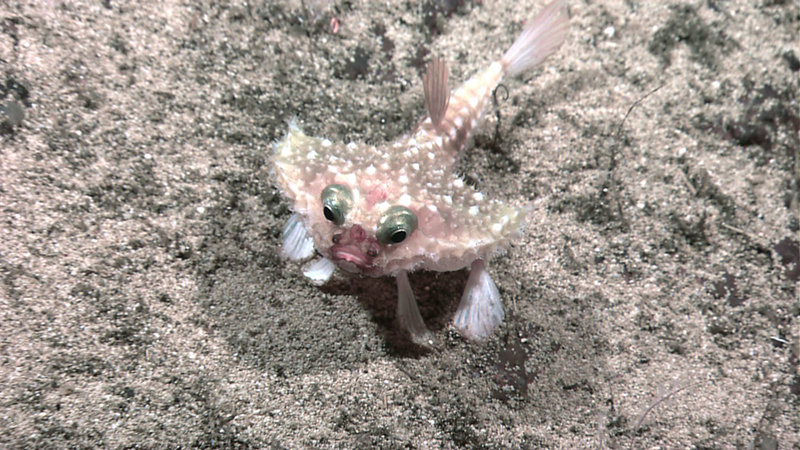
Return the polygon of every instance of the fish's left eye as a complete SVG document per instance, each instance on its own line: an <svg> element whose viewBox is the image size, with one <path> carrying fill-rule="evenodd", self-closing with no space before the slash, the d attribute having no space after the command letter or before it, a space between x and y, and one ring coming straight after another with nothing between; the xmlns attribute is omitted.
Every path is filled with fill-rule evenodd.
<svg viewBox="0 0 800 450"><path fill-rule="evenodd" d="M346 216L353 204L353 198L349 188L340 184L330 184L322 191L321 198L323 206L323 213L326 219L339 226L344 224Z"/></svg>
<svg viewBox="0 0 800 450"><path fill-rule="evenodd" d="M385 245L401 243L411 235L417 227L418 223L416 215L409 209L403 206L392 206L384 214L380 220L377 232L378 241Z"/></svg>

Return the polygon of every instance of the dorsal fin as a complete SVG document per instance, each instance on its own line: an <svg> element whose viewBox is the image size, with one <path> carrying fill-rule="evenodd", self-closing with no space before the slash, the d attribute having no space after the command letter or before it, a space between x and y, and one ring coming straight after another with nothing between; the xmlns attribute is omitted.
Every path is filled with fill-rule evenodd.
<svg viewBox="0 0 800 450"><path fill-rule="evenodd" d="M423 83L426 107L433 125L435 126L439 125L445 116L449 102L450 93L447 84L449 75L449 71L443 59L436 56L429 65L423 78Z"/></svg>

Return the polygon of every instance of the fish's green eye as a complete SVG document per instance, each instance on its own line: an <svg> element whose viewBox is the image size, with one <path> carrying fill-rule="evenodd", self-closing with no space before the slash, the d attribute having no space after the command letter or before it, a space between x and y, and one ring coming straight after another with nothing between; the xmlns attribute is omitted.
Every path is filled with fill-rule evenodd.
<svg viewBox="0 0 800 450"><path fill-rule="evenodd" d="M381 219L378 226L377 235L378 241L383 244L397 244L402 242L412 234L418 225L418 220L415 214L408 208L401 206L392 206L384 214Z"/></svg>
<svg viewBox="0 0 800 450"><path fill-rule="evenodd" d="M346 186L339 184L330 184L322 191L321 198L323 206L323 213L326 219L339 226L344 224L346 216L353 204L353 199L351 191Z"/></svg>

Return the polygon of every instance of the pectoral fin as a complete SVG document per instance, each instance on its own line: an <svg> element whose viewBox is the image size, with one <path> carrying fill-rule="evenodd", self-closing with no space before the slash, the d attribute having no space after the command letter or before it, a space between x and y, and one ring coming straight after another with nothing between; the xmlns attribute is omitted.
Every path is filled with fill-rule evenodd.
<svg viewBox="0 0 800 450"><path fill-rule="evenodd" d="M309 235L303 222L298 214L293 214L289 219L283 229L282 238L282 253L288 258L292 260L302 260L311 257L314 253L314 243L313 238Z"/></svg>
<svg viewBox="0 0 800 450"><path fill-rule="evenodd" d="M454 325L464 336L471 340L482 340L488 338L496 327L503 321L504 316L503 307L500 301L500 294L486 268L483 260L477 259L472 264L470 274L461 301L454 317Z"/></svg>
<svg viewBox="0 0 800 450"><path fill-rule="evenodd" d="M399 322L409 333L413 341L420 345L428 345L431 340L431 336L419 311L412 289L405 271L401 271L396 277L398 285L398 306L397 313Z"/></svg>
<svg viewBox="0 0 800 450"><path fill-rule="evenodd" d="M323 285L329 280L336 268L335 264L330 260L326 258L321 258L311 262L304 266L303 271L304 276L310 279L313 284L318 285Z"/></svg>

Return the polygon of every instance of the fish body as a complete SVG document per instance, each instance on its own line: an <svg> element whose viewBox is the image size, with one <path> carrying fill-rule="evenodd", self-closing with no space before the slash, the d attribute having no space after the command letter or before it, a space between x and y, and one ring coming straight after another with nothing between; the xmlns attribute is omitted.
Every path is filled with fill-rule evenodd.
<svg viewBox="0 0 800 450"><path fill-rule="evenodd" d="M292 260L310 259L317 253L321 256L307 264L304 273L316 283L325 283L337 266L349 272L375 276L395 276L398 282L398 317L416 342L427 342L430 337L418 310L406 273L416 270L450 271L471 267L470 276L454 320L455 326L468 338L478 340L488 337L504 317L498 291L485 266L485 261L520 237L528 207L515 207L487 198L462 180L455 171L455 165L471 133L480 123L483 112L495 88L505 77L517 75L537 65L560 46L566 37L568 19L563 2L556 0L527 23L524 31L502 58L452 92L447 88L449 73L443 61L435 58L423 78L427 115L413 133L387 145L375 146L355 143L343 144L305 135L293 122L285 139L275 144L272 163L277 184L292 203L294 212L283 231L283 253Z"/></svg>

